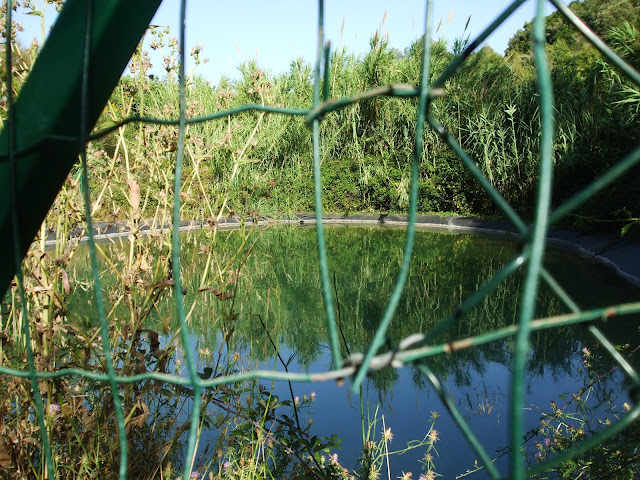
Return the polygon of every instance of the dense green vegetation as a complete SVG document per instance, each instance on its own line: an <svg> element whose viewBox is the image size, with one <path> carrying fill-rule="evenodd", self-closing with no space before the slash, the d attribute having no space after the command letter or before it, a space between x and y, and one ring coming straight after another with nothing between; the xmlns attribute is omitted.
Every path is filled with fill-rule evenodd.
<svg viewBox="0 0 640 480"><path fill-rule="evenodd" d="M232 212L276 217L313 208L311 136L300 117L247 113L188 128L186 181L183 192L185 216L203 218ZM533 55L531 51L531 23L513 37L504 57L486 46L473 53L445 87L446 95L433 104L432 112L474 159L492 183L521 214L529 215L535 192L539 143L539 116ZM638 145L640 94L588 44L557 12L548 18L548 56L554 88L556 119L554 205L558 205ZM341 213L361 211L404 211L408 205L409 174L417 101L377 97L325 116L321 126L325 209ZM142 216L151 216L161 190L171 195L164 182L172 170L177 128L143 124L126 126L121 132L91 144L93 176L96 197L106 182L112 186L100 199L96 214L106 219L126 203L122 179L134 180L150 193ZM200 47L191 50L197 64L189 79L188 116L197 116L252 103L299 108L311 106L312 67L306 60L294 59L288 73L273 75L253 61L240 66L241 78L212 85L196 73L203 54ZM497 210L450 149L431 131L426 131L420 171L419 211L491 215ZM123 78L105 111L101 127L130 115L170 118L178 117L175 72L175 47L167 31L150 30L152 47L164 52L167 75L162 80L150 74L148 56L141 51L132 59L132 75ZM390 83L418 84L422 48L419 39L402 52L389 48L383 36L373 36L368 54L358 58L343 48L331 54L329 96L336 98ZM634 0L588 0L570 5L619 55L636 67L640 65L638 1ZM612 225L619 230L626 219L639 215L637 168L618 183L592 199L571 222L619 220ZM433 45L432 80L440 74L454 54L443 40ZM453 48L460 51L466 42L462 38Z"/></svg>
<svg viewBox="0 0 640 480"><path fill-rule="evenodd" d="M311 135L300 117L250 112L188 127L182 215L193 219L239 214L278 217L314 209ZM500 193L525 217L530 214L536 187L540 123L531 40L532 23L527 23L511 40L504 57L487 46L472 53L455 76L444 84L446 95L432 104L432 113L469 154ZM638 144L640 90L609 65L557 11L547 18L547 52L554 89L556 119L554 206L559 204L610 167ZM321 123L323 191L326 211L341 213L407 210L416 108L416 99L374 98L326 115ZM141 191L138 216L151 219L172 199L171 183L178 127L133 123L89 145L95 216L100 219L120 218L132 202L132 187ZM195 117L251 103L305 109L312 105L313 73L310 59L293 59L288 72L274 75L253 61L241 65L239 80L222 79L216 86L197 74L205 53L199 44L190 51L195 65L188 78L188 117ZM177 43L168 30L151 27L96 126L97 131L129 116L178 118ZM419 211L493 216L498 211L452 151L429 129L425 134L419 177ZM402 52L390 48L379 31L371 39L369 52L357 57L344 48L331 52L329 93L334 99L390 83L418 84L422 49L419 39ZM629 64L640 67L639 0L587 0L569 6ZM591 199L570 221L573 226L620 229L635 219L640 209L636 167L614 186ZM463 35L449 46L442 39L433 45L432 81L470 40ZM38 42L14 55L18 88L37 52ZM151 71L150 54L141 47L147 45L163 57L162 65ZM70 179L70 195L78 186ZM158 77L158 68L163 66L166 74Z"/></svg>
<svg viewBox="0 0 640 480"><path fill-rule="evenodd" d="M26 306L13 284L1 305L0 365L26 369L27 331L38 371L62 372L70 368L104 372L108 345L121 375L145 372L174 373L182 359L173 318L171 245L163 236L147 242L137 232L138 220L150 219L163 224L170 221L178 128L134 121L88 145L92 207L95 220L127 220L133 228L118 250L99 247L110 345L96 327L95 282L73 262L76 246L67 243L69 232L84 220L78 169L69 176L24 263ZM313 210L311 135L302 118L249 112L187 127L181 205L183 218L207 219L213 227L222 216L284 217L294 212ZM486 46L471 54L457 74L444 85L446 95L432 103L432 113L473 157L486 177L523 216L530 216L536 186L540 124L530 23L514 36L504 57ZM253 346L263 359L272 353L263 335L296 332L295 316L306 308L278 298L278 283L317 282L317 272L293 262L279 278L275 273L276 254L257 248L258 233L243 226L235 237L211 228L192 244L182 268L199 270L186 287L189 323L214 316L219 333L214 350L201 348L200 358L210 364L198 374L209 379L246 371L234 349L242 344ZM557 13L549 17L547 50L555 94L556 122L554 204L558 205L638 145L640 91L600 57ZM0 454L0 473L22 478L46 478L34 397L39 390L45 409L46 432L52 440L54 467L59 478L101 477L116 471L120 445L116 443L115 400L108 384L67 375L56 380L40 380L36 390L26 378L12 377L0 387ZM416 99L373 98L324 116L321 128L325 209L335 213L404 211L407 207L416 110ZM205 400L225 411L220 418L202 414L200 429L223 427L218 451L211 450L201 467L227 478L267 477L296 472L322 478L345 473L337 462L319 463L338 440L312 437L309 425L300 424L295 399L272 402L271 393L253 381L208 388ZM193 392L168 382L148 381L120 386L132 476L178 478L174 464L181 464L187 413L180 417ZM194 46L195 70L189 74L187 115L191 118L252 103L306 109L312 104L313 70L308 60L294 59L287 73L273 75L254 62L241 65L241 78L213 85L196 73L205 52ZM177 43L169 31L151 27L147 33L150 47L163 55L166 76L152 73L148 52L140 47L104 110L96 132L130 116L178 118ZM419 211L494 216L496 209L453 152L428 129L420 162ZM331 53L329 94L335 98L392 83L418 84L422 49L418 40L401 52L390 48L384 38L376 33L365 56L358 57L343 49ZM434 320L416 316L391 331L390 342L427 329L452 310L484 280L454 262L467 246L463 240L439 256L438 245L427 245L438 258L437 277L420 258L406 288L427 293L417 300L434 313ZM640 67L639 0L587 0L570 5L614 50L636 68ZM383 302L380 291L391 286L401 252L378 245L375 253L385 255L389 281L370 287L365 276L336 287L342 318L351 317L355 325L342 324L353 346L360 350L370 343ZM574 227L629 229L640 209L636 168L569 218ZM363 463L357 478L373 477L380 469L384 441L368 437L376 423L363 421ZM474 363L480 354L502 360L509 354L494 344L484 350L470 349L433 361L434 372L445 377L451 365ZM493 328L511 323L515 309L500 289L480 307L490 314L481 326ZM38 54L38 41L27 48L13 47L16 95ZM467 43L463 36L451 47L439 40L433 46L432 80ZM451 329L456 339L479 333L477 310ZM353 237L330 234L330 258L338 263ZM435 302L428 294L434 283L451 282L452 297ZM565 358L543 355L533 359L534 365L566 367ZM312 363L319 342L299 346L301 362ZM545 455L560 451L577 438L568 430L562 442L539 451ZM547 312L556 312L559 301L541 289L540 299ZM283 252L294 251L302 240L281 234ZM56 248L45 255L45 238L51 229L57 236ZM572 328L550 340L578 344ZM375 377L381 385L393 384L395 371L390 369ZM246 286L240 273L249 269L259 274ZM0 123L6 119L7 103L0 99ZM286 423L276 421L275 409L289 416ZM272 330L255 323L259 311ZM89 300L84 308L76 305L75 295ZM32 1L17 7L37 12ZM487 275L496 271L495 265L482 265ZM166 411L180 412L167 420Z"/></svg>

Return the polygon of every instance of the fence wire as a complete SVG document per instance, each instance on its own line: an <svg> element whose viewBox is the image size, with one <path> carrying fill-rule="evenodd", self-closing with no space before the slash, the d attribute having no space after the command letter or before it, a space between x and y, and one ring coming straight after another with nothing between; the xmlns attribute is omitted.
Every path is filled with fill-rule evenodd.
<svg viewBox="0 0 640 480"><path fill-rule="evenodd" d="M18 187L20 162L30 155L39 155L44 141L55 140L75 145L80 151L85 212L95 298L106 364L104 373L75 368L49 372L37 369L34 360L22 267L14 270L22 305L22 333L26 339L28 370L0 367L1 374L30 379L32 399L42 439L42 449L48 477L55 478L52 450L45 424L45 411L37 380L75 377L108 383L114 401L120 448L119 479L127 478L127 438L119 385L151 380L189 387L193 393L193 406L185 458L192 459L198 443L198 424L204 388L256 378L295 381L316 382L352 377L352 390L357 391L370 370L415 365L430 383L492 478L501 478L501 473L429 366L429 358L508 337L515 337L515 346L510 406L511 470L506 476L519 479L545 471L561 462L571 459L618 433L637 420L640 410L636 395L640 386L640 375L615 348L592 321L640 312L640 302L582 311L542 264L548 229L623 175L640 162L640 145L612 168L555 209L551 210L551 188L553 179L554 103L552 87L545 50L545 29L544 0L537 0L537 12L533 28L533 48L536 68L538 101L541 114L541 142L537 193L532 226L524 221L483 174L475 162L431 113L431 104L447 94L445 84L467 59L525 0L515 0L444 69L443 73L430 85L432 1L427 1L421 77L418 86L399 84L389 85L331 100L326 87L321 93L321 85L329 86L331 71L329 67L330 47L323 35L324 4L318 1L317 50L314 80L313 103L307 110L291 109L251 104L194 118L187 118L185 68L185 0L180 2L179 66L180 116L175 121L131 116L101 132L89 132L92 96L89 86L90 72L102 59L92 54L95 20L94 1L69 1L65 7L83 12L84 45L83 50L79 135L44 139L35 145L16 144L16 136L24 125L16 121L11 72L12 61L11 34L7 34L6 63L7 67L8 117L3 135L6 140L6 155L2 156L3 171L8 175L10 226L14 265L20 265L27 239L17 206L29 201ZM177 125L179 129L175 165L175 193L181 190L186 125L209 122L239 114L246 111L259 111L271 114L304 116L312 136L318 257L334 369L319 373L296 373L254 370L228 376L205 379L199 377L183 303L179 228L172 229L173 293L187 369L187 377L155 372L126 376L116 375L102 293L97 250L93 234L87 161L87 142L100 138L129 123ZM339 345L335 301L332 296L323 222L320 125L325 115L364 100L381 96L418 99L417 105L406 240L401 270L374 337L366 352L350 354L346 359ZM409 272L415 232L418 195L418 169L425 126L434 130L453 151L521 236L523 248L513 259L430 331L418 332L402 341L389 352L379 353L384 344ZM519 446L523 436L524 374L532 332L578 323L589 324L588 331L609 353L631 380L634 405L620 420L565 451L543 461L528 470ZM431 340L446 332L508 277L524 268L525 286L520 300L518 324L462 340L433 344ZM640 74L620 58L559 0L551 0L567 21L631 81L640 86ZM536 297L539 286L544 281L572 313L548 318L534 318ZM173 225L179 225L181 195L175 194L173 202ZM7 0L7 33L11 24L12 0ZM183 478L189 478L193 465L185 460Z"/></svg>

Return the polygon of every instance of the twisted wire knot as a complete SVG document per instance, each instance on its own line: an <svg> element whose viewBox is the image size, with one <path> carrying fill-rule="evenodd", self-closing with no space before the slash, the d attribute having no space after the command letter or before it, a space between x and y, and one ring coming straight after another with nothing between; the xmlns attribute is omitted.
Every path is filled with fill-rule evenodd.
<svg viewBox="0 0 640 480"><path fill-rule="evenodd" d="M390 366L394 368L400 368L404 366L404 362L397 357L398 353L409 349L413 346L422 342L425 338L424 334L420 333L415 333L400 341L396 347L390 351L373 357L369 365L369 371L380 370ZM365 357L364 353L359 352L349 355L344 362L344 368L352 367L358 370L362 364Z"/></svg>

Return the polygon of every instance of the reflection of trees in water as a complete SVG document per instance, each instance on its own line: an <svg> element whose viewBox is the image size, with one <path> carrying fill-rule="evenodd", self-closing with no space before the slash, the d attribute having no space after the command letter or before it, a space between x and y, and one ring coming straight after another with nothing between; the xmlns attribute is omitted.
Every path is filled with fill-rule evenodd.
<svg viewBox="0 0 640 480"><path fill-rule="evenodd" d="M249 241L242 247L242 231L218 236L216 245L207 244L206 236L194 236L182 245L185 302L198 351L208 350L212 360L205 362L200 352L199 374L205 379L251 369L274 367L274 352L262 323L279 348L286 364L295 354L295 362L304 367L329 368L325 315L315 248L315 230L303 228L278 228L267 231L248 257ZM429 331L516 254L515 246L499 238L479 238L449 234L417 234L412 270L387 338L389 349L410 334ZM365 351L372 340L400 269L405 232L391 228L327 228L327 243L342 335L351 352ZM189 418L191 391L185 387L148 381L122 387L132 394L123 397L126 411L135 415L129 437L134 467L172 443L173 461L180 464L185 421ZM512 338L436 356L424 360L453 394L462 414L468 416L491 415L493 407L509 392L501 392L499 387L491 386L494 364L511 365ZM532 334L528 376L576 379L580 352L585 343L593 350L592 370L607 373L612 363L603 351L597 352L586 332L578 327L564 327ZM515 323L522 276L517 273L502 284L472 311L458 320L434 342L450 341L484 333ZM117 368L128 366L117 354L145 327L148 333L175 333L174 302L167 287L143 326L127 327L132 312L144 311L143 294L128 296L122 301L106 296L109 321L122 322L122 347L115 346ZM203 412L215 411L204 427L221 433L230 420L241 417L239 398L256 392L257 384L249 382L205 389ZM392 408L394 389L403 373L409 373L416 387L430 395L424 375L411 365L403 371L388 368L372 373L365 386L378 402ZM571 275L562 254L559 280L581 307L601 306L608 300L578 282L590 276L586 269ZM611 374L595 384L589 394L589 406L598 410L619 395L620 374ZM544 284L538 293L537 318L568 311ZM89 304L93 292L77 288L68 307L80 318L92 319ZM214 248L218 265L209 265L210 272L229 261L238 248L240 252L230 266L202 289L203 263ZM78 283L91 278L87 263L78 254L71 274ZM629 341L629 332L636 329L636 324L610 329L619 344ZM103 291L110 292L119 279L102 275ZM121 253L114 248L106 254L114 262L121 262ZM110 399L94 392L95 401L110 406ZM154 255L161 255L164 248L160 240L149 240L158 244ZM176 363L172 358L164 371L174 372ZM548 254L552 271L558 258ZM152 369L155 364L139 365L130 365ZM321 358L327 365L315 365ZM619 290L607 285L615 294Z"/></svg>
<svg viewBox="0 0 640 480"><path fill-rule="evenodd" d="M200 345L215 350L222 340L217 334L221 328L230 333L230 348L249 352L254 361L263 361L275 355L256 313L263 319L272 338L286 350L296 352L296 361L303 366L311 366L326 353L326 323L317 262L315 228L285 227L266 231L242 265L238 259L232 269L241 271L232 282L225 276L207 292L197 294L205 257L202 252L204 239L183 243L183 258L192 260L182 264L187 306L193 309L190 321ZM445 233L417 232L410 274L400 303L388 334L388 342L393 345L412 333L427 332L453 311L516 254L516 244L502 238L473 236ZM400 270L404 245L404 230L391 228L331 226L325 230L330 269L335 278L334 296L339 307L337 313L339 324L351 352L366 350L374 335ZM521 292L522 271L506 280L472 311L458 320L433 342L450 341L484 333L515 323L517 319L517 301ZM564 327L550 331L533 333L529 375L538 376L546 372L557 378L572 372L572 357L589 337L577 327ZM429 365L443 380L451 379L457 386L469 385L472 378L485 372L487 361L505 365L511 362L511 339L507 339L428 359ZM567 268L568 255L548 255L551 270L564 272L561 280L579 305L593 305L593 292L571 283L589 275L583 271L573 277ZM537 317L566 313L567 309L543 283L538 294ZM204 245L216 250L218 259L226 259L242 245L241 231L218 236L215 245ZM161 302L150 317L148 328L158 329L174 316L172 297ZM383 389L395 381L394 372L389 369L373 375L373 381ZM413 375L416 386L422 385L421 375ZM115 319L122 306L115 305ZM117 280L105 278L106 285Z"/></svg>
<svg viewBox="0 0 640 480"><path fill-rule="evenodd" d="M578 336L580 332L578 328L572 327L561 327L549 332L534 332L531 337L532 349L528 365L529 374L535 376L541 376L546 373L551 374L554 381L572 371L574 368L572 360L580 349L587 335L581 335L581 340Z"/></svg>
<svg viewBox="0 0 640 480"><path fill-rule="evenodd" d="M400 375L396 369L390 368L386 368L382 370L371 372L368 380L374 387L378 395L378 402L382 404L386 402L386 395L392 391L393 387L399 379Z"/></svg>

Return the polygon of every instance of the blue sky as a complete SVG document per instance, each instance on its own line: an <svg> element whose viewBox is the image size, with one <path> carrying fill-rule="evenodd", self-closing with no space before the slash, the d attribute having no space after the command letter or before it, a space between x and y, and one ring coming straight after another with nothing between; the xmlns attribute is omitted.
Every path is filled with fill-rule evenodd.
<svg viewBox="0 0 640 480"><path fill-rule="evenodd" d="M246 1L187 0L187 50L198 44L202 45L204 57L209 59L208 63L200 66L195 71L217 85L221 75L238 78L238 65L254 58L266 70L276 73L287 71L291 60L301 57L310 62L314 62L317 46L317 4L315 0ZM388 37L389 45L402 51L424 32L426 2L415 0L325 0L325 40L331 40L334 49L344 45L352 53L363 54L369 49L369 40L379 28L382 34ZM512 0L434 0L433 30L443 21L435 38L444 38L450 43L463 33L466 22L471 16L468 31L473 38L510 4ZM513 16L488 38L487 43L499 53L503 53L511 36L535 15L536 0L529 0L517 10ZM170 27L173 35L178 36L179 10L180 0L164 0L151 23ZM33 37L41 37L38 17L24 15L15 19L24 25L25 31L20 38L23 44L30 44ZM54 9L48 5L46 21L49 26L55 19ZM156 68L160 66L161 59L155 56L151 59ZM552 13L553 7L547 2L547 13Z"/></svg>

